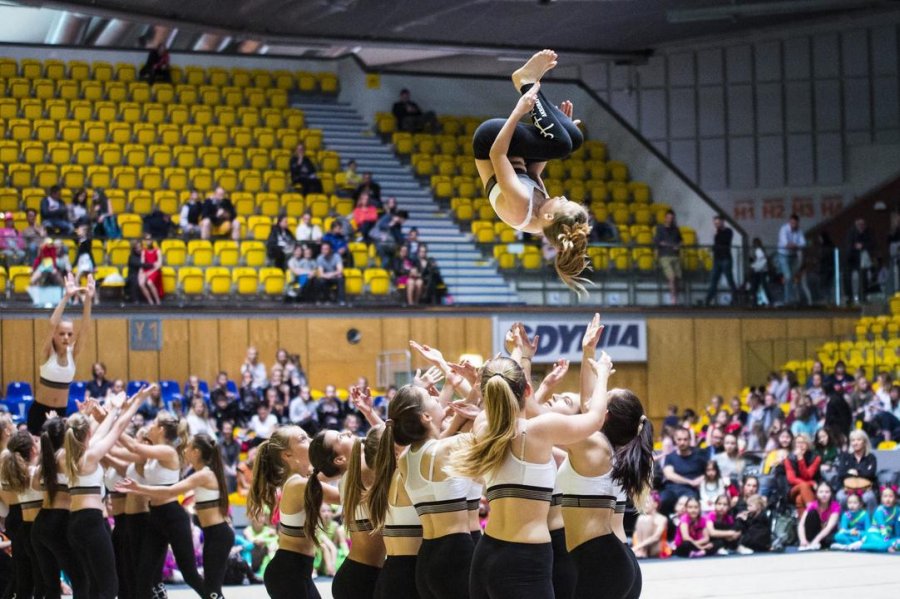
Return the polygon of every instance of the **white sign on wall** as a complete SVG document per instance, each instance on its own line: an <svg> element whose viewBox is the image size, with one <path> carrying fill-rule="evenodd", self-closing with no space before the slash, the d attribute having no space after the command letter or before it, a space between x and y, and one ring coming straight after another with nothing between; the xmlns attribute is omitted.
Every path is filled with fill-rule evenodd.
<svg viewBox="0 0 900 599"><path fill-rule="evenodd" d="M563 317L531 315L520 318L509 316L495 316L493 320L493 340L494 354L504 351L503 346L506 333L515 322L523 322L530 338L539 335L538 349L533 359L534 363L551 363L561 358L574 362L581 362L581 342L592 315L587 314L582 317L564 316ZM598 347L606 351L614 362L647 362L647 344L646 321L642 319L603 318L604 329Z"/></svg>

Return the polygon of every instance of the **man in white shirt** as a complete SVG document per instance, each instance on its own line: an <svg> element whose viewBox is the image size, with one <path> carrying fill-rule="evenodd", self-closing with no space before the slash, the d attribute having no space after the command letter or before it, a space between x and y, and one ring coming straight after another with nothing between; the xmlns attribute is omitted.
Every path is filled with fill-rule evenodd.
<svg viewBox="0 0 900 599"><path fill-rule="evenodd" d="M265 366L258 358L258 350L254 346L250 346L247 351L247 357L245 361L241 366L241 375L248 371L252 376L253 380L252 384L252 388L259 391L268 386L267 371Z"/></svg>
<svg viewBox="0 0 900 599"><path fill-rule="evenodd" d="M278 425L278 420L270 411L269 407L264 404L260 404L257 409L257 414L252 417L248 425L248 430L255 432L256 439L261 441L269 439Z"/></svg>
<svg viewBox="0 0 900 599"><path fill-rule="evenodd" d="M799 217L795 214L791 214L788 222L781 227L778 238L777 260L779 269L784 278L784 304L793 304L798 302L799 298L794 278L802 265L803 249L807 245L803 232L799 230Z"/></svg>

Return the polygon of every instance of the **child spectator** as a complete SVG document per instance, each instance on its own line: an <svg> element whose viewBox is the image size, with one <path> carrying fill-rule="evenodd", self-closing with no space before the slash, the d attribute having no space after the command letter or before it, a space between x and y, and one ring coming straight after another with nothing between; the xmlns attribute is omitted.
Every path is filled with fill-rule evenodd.
<svg viewBox="0 0 900 599"><path fill-rule="evenodd" d="M353 222L358 233L360 233L364 242L370 243L370 233L378 219L378 215L376 207L371 204L368 192L365 192L360 195L352 214Z"/></svg>
<svg viewBox="0 0 900 599"><path fill-rule="evenodd" d="M258 444L270 438L275 429L278 425L277 417L271 413L270 406L262 402L257 408L257 414L252 417L248 425L248 430L255 433L255 442Z"/></svg>
<svg viewBox="0 0 900 599"><path fill-rule="evenodd" d="M820 483L817 489L816 500L808 504L806 510L803 514L798 525L798 534L800 542L799 551L819 550L830 547L834 540L834 535L837 529L840 513L840 504L834 499L832 488L826 483Z"/></svg>
<svg viewBox="0 0 900 599"><path fill-rule="evenodd" d="M738 528L733 517L729 512L730 502L727 495L721 494L714 500L714 511L706 519L706 528L716 554L725 555L738 551L741 532Z"/></svg>
<svg viewBox="0 0 900 599"><path fill-rule="evenodd" d="M887 552L897 541L900 536L900 511L896 504L896 490L892 487L883 487L881 493L881 505L875 510L872 523L864 537L861 549L865 551L878 552Z"/></svg>
<svg viewBox="0 0 900 599"><path fill-rule="evenodd" d="M709 460L705 468L703 481L699 487L701 510L704 515L708 514L714 511L718 496L725 495L727 487L726 483L722 478L717 460Z"/></svg>
<svg viewBox="0 0 900 599"><path fill-rule="evenodd" d="M244 529L243 536L254 545L251 551L252 558L251 568L255 571L257 576L263 577L266 567L271 560L278 548L278 535L274 528L257 519L252 519L249 526Z"/></svg>
<svg viewBox="0 0 900 599"><path fill-rule="evenodd" d="M685 506L685 513L680 519L674 540L675 544L674 555L681 557L701 557L709 554L713 549L713 545L710 540L705 521L701 515L700 504L698 499L692 497L687 499Z"/></svg>
<svg viewBox="0 0 900 599"><path fill-rule="evenodd" d="M745 554L770 551L771 545L771 526L765 510L766 503L762 496L755 494L747 499L747 509L746 513L737 517L737 523L741 533L740 544L737 549L738 553Z"/></svg>
<svg viewBox="0 0 900 599"><path fill-rule="evenodd" d="M315 568L317 572L326 576L333 576L346 558L349 553L349 546L344 527L334 520L334 510L330 504L323 503L320 509L323 522L322 528L317 531L317 539L321 545L320 549L317 551Z"/></svg>
<svg viewBox="0 0 900 599"><path fill-rule="evenodd" d="M758 493L759 489L759 482L756 476L749 475L745 478L740 492L738 496L732 498L732 513L736 518L748 510L748 501L750 497Z"/></svg>
<svg viewBox="0 0 900 599"><path fill-rule="evenodd" d="M681 518L686 514L686 504L689 496L683 495L678 497L675 504L674 503L673 511L668 517L667 534L667 538L672 538L674 540ZM660 496L660 505L663 499Z"/></svg>
<svg viewBox="0 0 900 599"><path fill-rule="evenodd" d="M658 493L654 492L646 500L643 514L639 515L636 522L632 542L632 549L637 558L658 557L668 557L672 554L667 542L667 519L657 511L660 499Z"/></svg>
<svg viewBox="0 0 900 599"><path fill-rule="evenodd" d="M351 159L347 164L346 168L343 172L344 177L344 181L342 185L342 189L347 190L354 190L361 184L363 179L361 174L357 170L357 165L356 161Z"/></svg>
<svg viewBox="0 0 900 599"><path fill-rule="evenodd" d="M847 497L847 510L842 513L840 520L839 529L830 548L834 550L842 550L855 551L861 549L863 538L871 523L867 512L862 507L862 501L858 495L852 494Z"/></svg>

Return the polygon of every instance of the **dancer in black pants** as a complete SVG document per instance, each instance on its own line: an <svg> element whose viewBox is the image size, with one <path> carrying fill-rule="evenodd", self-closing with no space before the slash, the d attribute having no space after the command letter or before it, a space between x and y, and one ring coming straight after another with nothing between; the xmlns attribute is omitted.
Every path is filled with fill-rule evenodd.
<svg viewBox="0 0 900 599"><path fill-rule="evenodd" d="M69 483L71 509L67 534L70 546L78 546L77 558L88 577L90 597L98 599L114 599L118 592L118 583L113 545L104 512L103 497L104 472L99 462L112 448L121 436L150 389L145 388L127 400L123 394L109 397L103 409L92 398L86 402L81 413L75 414L68 418L64 444L65 454L65 470ZM100 423L92 430L91 418Z"/></svg>
<svg viewBox="0 0 900 599"><path fill-rule="evenodd" d="M228 512L228 497L221 455L215 440L206 434L198 434L193 437L185 452L185 458L194 471L192 475L171 486L153 486L126 479L116 487L120 490L145 495L158 502L165 502L193 490L196 512L203 534L204 599L219 599L223 597L222 587L229 553L234 544L234 531L226 520Z"/></svg>
<svg viewBox="0 0 900 599"><path fill-rule="evenodd" d="M548 160L564 158L583 144L583 136L572 117L572 102L566 101L558 108L546 100L540 90L540 78L557 64L557 54L550 50L542 50L512 75L514 86L522 95L508 119L491 119L481 124L474 134L473 147L476 166L492 206L500 219L515 229L537 235L544 235L557 250L556 269L562 280L579 293L585 292L578 277L587 266L586 248L590 229L587 212L584 207L563 197L549 197L540 176ZM523 124L519 120L530 114L531 124Z"/></svg>
<svg viewBox="0 0 900 599"><path fill-rule="evenodd" d="M197 569L194 554L190 518L175 496L164 500L151 499L147 530L142 535L140 560L137 567L136 599L148 599L164 590L165 586L160 580L160 573L164 564L168 545L172 548L173 555L186 583L200 596L204 595L204 582ZM187 422L179 419L169 412L160 411L145 436L151 445L140 443L126 436L122 438L122 446L145 461L143 475L146 484L153 486L172 486L179 482L185 449L188 445L189 437Z"/></svg>
<svg viewBox="0 0 900 599"><path fill-rule="evenodd" d="M309 437L304 430L294 425L275 430L271 437L259 446L254 462L252 483L247 503L248 518L264 521L277 505L280 511L278 550L266 568L264 580L266 591L271 599L321 599L312 579L317 519L308 518L305 508L308 501L339 503L340 499L337 490L318 481L318 473L314 469L309 479L305 478L310 469L309 454ZM316 483L313 489L308 483L314 479ZM281 489L280 503L277 496L277 489Z"/></svg>
<svg viewBox="0 0 900 599"><path fill-rule="evenodd" d="M9 510L5 520L4 532L8 540L14 544L13 538L21 526L22 514L17 494L7 489L0 482L0 501L7 505ZM4 572L5 576L0 581L0 598L8 599L15 594L15 562L11 557L4 560L7 565ZM0 455L6 450L11 437L17 431L9 414L0 414ZM2 480L2 472L0 472L0 480Z"/></svg>
<svg viewBox="0 0 900 599"><path fill-rule="evenodd" d="M14 594L16 598L43 597L44 587L37 560L34 554L31 539L31 532L33 523L41 509L43 502L42 492L32 489L31 484L38 456L37 448L31 435L26 431L19 431L10 438L7 449L0 458L0 481L5 492L16 493L16 509L11 509L6 523L12 543L15 577Z"/></svg>

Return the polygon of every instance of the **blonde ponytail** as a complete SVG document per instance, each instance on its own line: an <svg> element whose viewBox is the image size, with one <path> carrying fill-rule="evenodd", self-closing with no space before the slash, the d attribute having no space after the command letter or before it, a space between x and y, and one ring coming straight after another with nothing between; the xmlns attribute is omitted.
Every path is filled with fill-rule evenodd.
<svg viewBox="0 0 900 599"><path fill-rule="evenodd" d="M565 284L582 298L587 296L585 285L589 280L579 276L586 270L590 270L590 263L587 249L591 228L588 222L588 216L584 207L573 202L569 202L557 210L552 221L542 231L550 243L557 251L555 262L555 268L559 277Z"/></svg>
<svg viewBox="0 0 900 599"><path fill-rule="evenodd" d="M286 426L275 430L270 438L259 445L253 461L252 480L247 501L247 512L251 519L261 520L266 508L273 509L276 502L276 489L284 485L290 474L290 469L282 454L290 449L290 439L298 433L298 427Z"/></svg>
<svg viewBox="0 0 900 599"><path fill-rule="evenodd" d="M24 492L30 485L30 475L28 467L34 447L34 441L29 431L18 431L10 439L6 449L0 457L0 481L3 485L4 490L16 493Z"/></svg>
<svg viewBox="0 0 900 599"><path fill-rule="evenodd" d="M80 413L75 413L67 419L66 431L64 440L65 458L65 469L67 477L70 481L74 481L79 475L80 470L79 465L86 451L86 441L88 433L90 430L90 423L86 417Z"/></svg>

